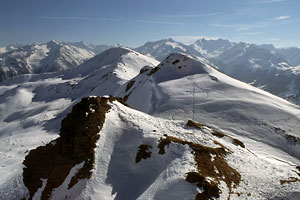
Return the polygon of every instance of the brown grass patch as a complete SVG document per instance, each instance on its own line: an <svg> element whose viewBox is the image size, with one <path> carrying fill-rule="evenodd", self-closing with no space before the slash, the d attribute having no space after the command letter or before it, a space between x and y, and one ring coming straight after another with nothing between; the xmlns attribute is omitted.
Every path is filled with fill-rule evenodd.
<svg viewBox="0 0 300 200"><path fill-rule="evenodd" d="M100 138L99 132L102 128L105 118L105 114L110 109L110 105L106 104L110 101L117 100L112 97L108 98L92 97L86 97L73 107L72 112L68 114L66 118L62 120L59 138L51 142L45 146L42 146L30 151L23 162L25 166L23 170L23 181L29 192L29 200L31 200L35 193L42 185L41 179L47 179L47 183L45 188L42 192L41 199L49 199L53 189L61 185L73 167L77 164L84 162L83 168L79 169L75 175L71 180L68 186L70 188L78 182L79 179L90 178L93 165L95 160L94 149L96 146L96 141Z"/></svg>
<svg viewBox="0 0 300 200"><path fill-rule="evenodd" d="M300 138L296 136L292 135L287 135L285 136L287 140L291 140L296 143L300 143Z"/></svg>
<svg viewBox="0 0 300 200"><path fill-rule="evenodd" d="M238 145L236 146L241 146L242 148L246 148L245 147L244 143L237 139L233 138L232 137L233 144Z"/></svg>
<svg viewBox="0 0 300 200"><path fill-rule="evenodd" d="M227 135L221 132L214 130L212 131L212 135L216 136L220 138L222 138L226 136L227 136Z"/></svg>
<svg viewBox="0 0 300 200"><path fill-rule="evenodd" d="M208 182L205 177L201 175L197 172L188 172L186 178L186 180L187 182L196 184L198 188L203 188L203 192L202 193L198 193L195 199L211 199L209 198L214 197L218 198L220 193L220 188L219 190L218 185L213 182Z"/></svg>
<svg viewBox="0 0 300 200"><path fill-rule="evenodd" d="M245 146L243 142L239 140L225 134L221 132L214 130L212 130L211 134L215 136L220 138L227 137L231 139L233 144L237 146L239 146L243 148L245 148ZM202 129L204 127L212 128L208 126L207 125L192 121L193 120L188 120L187 124L186 125L190 127L194 127L198 129Z"/></svg>
<svg viewBox="0 0 300 200"><path fill-rule="evenodd" d="M289 177L289 179L287 180L280 180L281 185L286 183L299 182L300 182L300 179L293 177Z"/></svg>
<svg viewBox="0 0 300 200"><path fill-rule="evenodd" d="M289 177L288 180L280 180L281 185L282 184L296 182L300 182L300 179L295 177ZM299 177L300 175L299 171L300 173L300 166L296 166L296 168L299 172L298 172L294 170L293 170Z"/></svg>
<svg viewBox="0 0 300 200"><path fill-rule="evenodd" d="M298 172L294 171L298 174L299 177L300 175L300 166L296 166L296 170L297 168Z"/></svg>
<svg viewBox="0 0 300 200"><path fill-rule="evenodd" d="M165 146L168 146L171 142L184 145L189 145L192 150L197 167L197 172L188 172L187 175L186 180L191 183L195 183L199 188L203 188L203 192L197 195L196 199L210 199L213 197L219 197L220 191L219 187L220 181L224 181L229 189L230 193L232 193L232 189L238 185L241 179L241 176L238 171L229 166L225 159L227 153L224 147L216 148L209 147L183 140L170 136L166 136L164 139L160 138L158 146L160 155L165 153ZM208 177L214 181L209 181L205 178Z"/></svg>
<svg viewBox="0 0 300 200"><path fill-rule="evenodd" d="M133 80L129 81L129 82L126 87L126 91L125 89L126 93L134 84L135 82L136 81Z"/></svg>
<svg viewBox="0 0 300 200"><path fill-rule="evenodd" d="M141 161L142 159L146 159L151 157L151 153L153 153L149 150L153 148L152 147L151 145L147 145L143 144L139 146L139 151L137 153L135 161L137 163Z"/></svg>
<svg viewBox="0 0 300 200"><path fill-rule="evenodd" d="M168 145L172 142L171 141L168 137L164 139L162 138L160 138L158 146L159 150L159 154L165 154L165 146L170 146Z"/></svg>
<svg viewBox="0 0 300 200"><path fill-rule="evenodd" d="M190 127L194 127L200 129L206 126L206 125L192 121L193 120L188 120L187 124L186 125Z"/></svg>

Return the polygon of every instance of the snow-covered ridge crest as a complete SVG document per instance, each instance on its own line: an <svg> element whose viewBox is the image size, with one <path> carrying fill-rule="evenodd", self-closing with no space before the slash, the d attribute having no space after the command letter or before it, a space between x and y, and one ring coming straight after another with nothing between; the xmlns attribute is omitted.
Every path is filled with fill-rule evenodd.
<svg viewBox="0 0 300 200"><path fill-rule="evenodd" d="M182 78L188 76L195 74L206 74L210 73L212 69L205 61L194 58L191 56L186 54L180 53L172 53L163 61L155 68L149 73L150 76L151 74L157 83L169 80Z"/></svg>
<svg viewBox="0 0 300 200"><path fill-rule="evenodd" d="M63 79L80 79L76 86L73 90L73 94L75 91L79 96L81 92L82 94L82 89L85 88L83 91L86 92L85 96L94 95L112 95L118 88L129 80L138 75L140 71L144 66L148 66L152 67L157 65L159 62L152 58L148 57L128 48L120 47L111 48L92 58L75 68L67 71L63 72Z"/></svg>

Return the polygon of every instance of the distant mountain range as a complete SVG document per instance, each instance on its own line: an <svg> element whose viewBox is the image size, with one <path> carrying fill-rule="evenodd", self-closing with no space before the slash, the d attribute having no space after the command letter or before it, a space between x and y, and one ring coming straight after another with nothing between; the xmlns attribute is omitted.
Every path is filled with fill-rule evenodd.
<svg viewBox="0 0 300 200"><path fill-rule="evenodd" d="M48 72L55 72L64 70L72 68L82 63L86 60L94 56L95 53L87 49L80 48L70 45L59 43L55 41L51 41L44 44L35 44L5 48L5 50L0 56L0 81L22 74L36 74Z"/></svg>
<svg viewBox="0 0 300 200"><path fill-rule="evenodd" d="M221 71L230 76L255 86L263 89L297 104L300 104L300 49L295 47L287 48L276 48L272 45L263 45L249 44L242 42L238 43L223 39L208 40L203 38L190 45L186 45L170 38L152 42L148 42L141 46L133 49L140 53L154 58L159 61L163 60L172 53L182 53L187 54L199 59L205 59ZM100 53L112 47L107 45L95 45L82 42L62 42L50 41L49 43L28 45L24 46L16 45L0 48L0 81L22 74L35 74L47 72L55 72L76 67L87 60Z"/></svg>
<svg viewBox="0 0 300 200"><path fill-rule="evenodd" d="M165 59L166 57L172 53L183 53L194 56L198 57L202 57L201 52L191 47L179 42L174 41L172 38L168 38L170 39L166 39L153 42L148 42L143 45L139 47L134 49L136 51L146 55L149 55L155 58L156 60L161 61Z"/></svg>

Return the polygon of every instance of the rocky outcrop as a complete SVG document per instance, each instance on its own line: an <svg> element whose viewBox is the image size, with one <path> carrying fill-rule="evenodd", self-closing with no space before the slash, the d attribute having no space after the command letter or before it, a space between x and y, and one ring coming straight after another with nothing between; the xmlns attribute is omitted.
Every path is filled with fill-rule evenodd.
<svg viewBox="0 0 300 200"><path fill-rule="evenodd" d="M45 188L42 192L41 199L50 199L52 190L62 184L72 168L78 164L84 162L83 167L79 169L75 175L72 178L68 186L70 188L76 184L81 179L90 178L95 158L95 154L94 150L97 141L100 137L99 132L102 128L105 119L105 115L110 108L109 101L116 100L113 98L88 97L82 99L81 102L75 105L72 110L62 122L60 132L60 137L45 146L41 146L31 151L26 157L23 163L25 167L23 170L23 181L29 192L29 200L31 200L38 189L42 187L42 183L41 179L47 180Z"/></svg>

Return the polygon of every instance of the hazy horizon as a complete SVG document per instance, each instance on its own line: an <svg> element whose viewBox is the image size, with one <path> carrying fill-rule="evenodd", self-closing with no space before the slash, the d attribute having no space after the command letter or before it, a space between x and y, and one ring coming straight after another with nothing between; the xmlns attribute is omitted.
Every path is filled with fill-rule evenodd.
<svg viewBox="0 0 300 200"><path fill-rule="evenodd" d="M67 1L47 1L31 0L25 1L9 0L2 0L1 10L0 46L6 46L13 43L26 44L35 42L42 43L53 39L59 41L83 41L95 44L106 44L110 45L120 43L126 46L137 47L148 41L154 41L170 37L180 42L188 44L201 37L223 38L236 42L243 42L259 44L272 44L277 47L300 47L300 40L298 36L300 29L300 14L298 10L300 2L296 0L215 0L209 1L190 0L183 2L179 0L160 1L156 0L148 2L135 0L121 1L109 1L89 0L83 2L79 0Z"/></svg>

